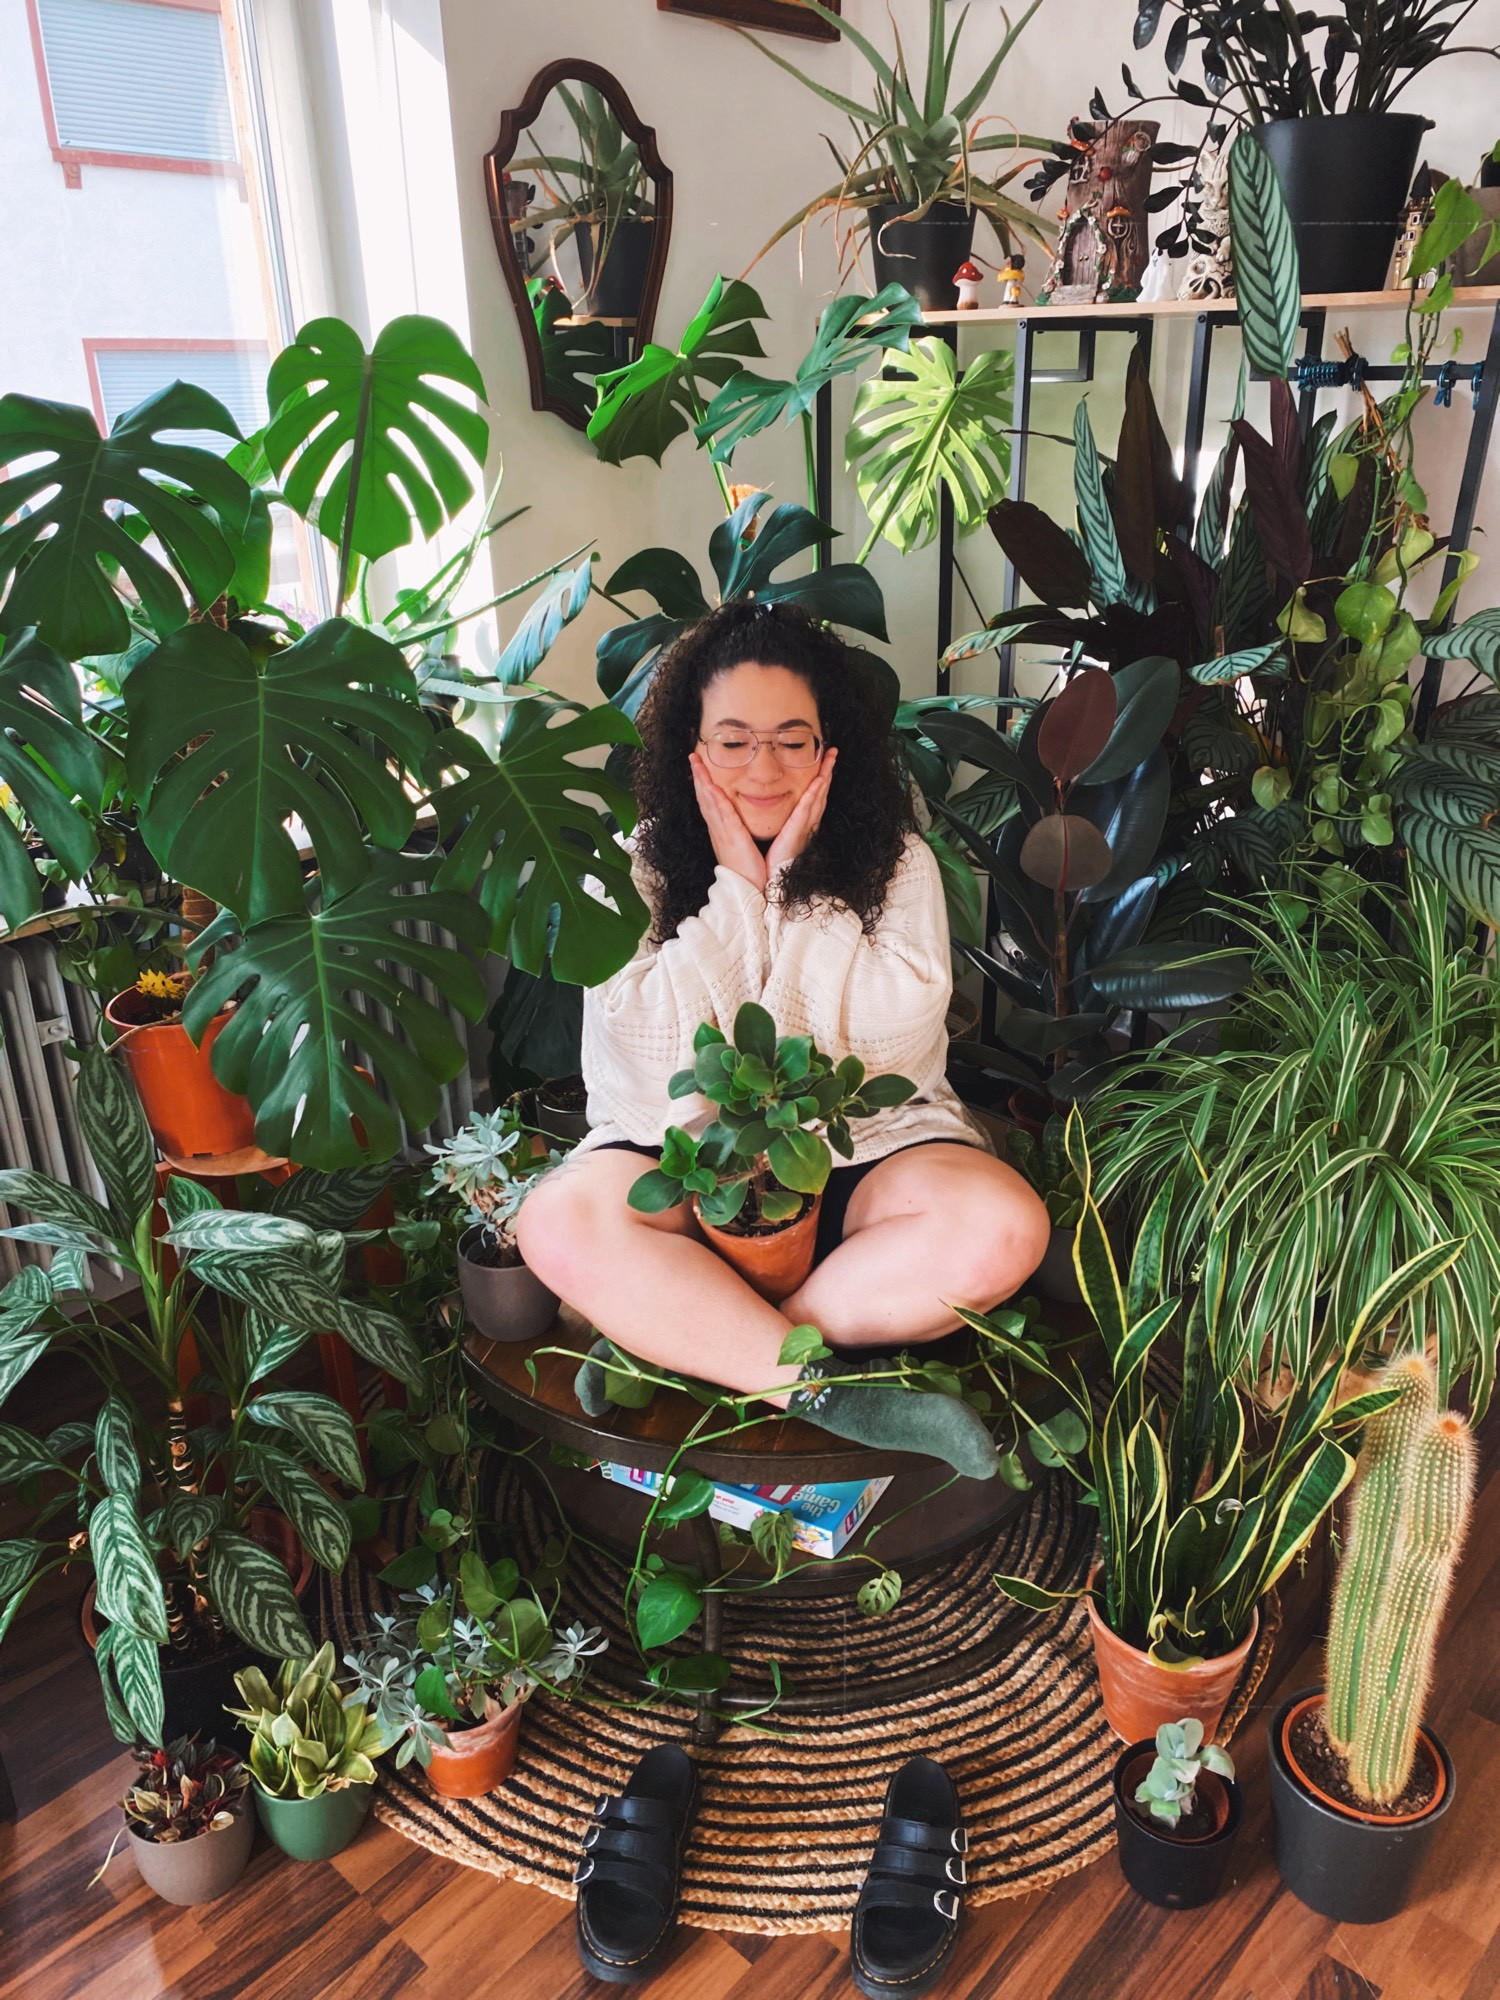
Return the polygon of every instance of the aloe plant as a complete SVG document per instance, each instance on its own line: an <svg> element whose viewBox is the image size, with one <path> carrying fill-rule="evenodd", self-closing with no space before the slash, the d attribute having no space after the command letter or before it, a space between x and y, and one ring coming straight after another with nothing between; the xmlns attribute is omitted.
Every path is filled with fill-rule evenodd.
<svg viewBox="0 0 1500 2000"><path fill-rule="evenodd" d="M254 1665L234 1677L244 1708L227 1710L250 1730L249 1769L261 1789L274 1798L311 1799L358 1784L374 1784L377 1775L374 1761L393 1741L359 1692L344 1694L337 1685L335 1646L327 1641L310 1659L284 1659L273 1683Z"/></svg>

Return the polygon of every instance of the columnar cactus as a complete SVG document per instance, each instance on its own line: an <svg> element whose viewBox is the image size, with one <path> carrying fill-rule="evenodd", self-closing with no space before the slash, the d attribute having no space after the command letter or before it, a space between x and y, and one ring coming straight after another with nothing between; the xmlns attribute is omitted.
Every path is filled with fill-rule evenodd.
<svg viewBox="0 0 1500 2000"><path fill-rule="evenodd" d="M1391 1572L1401 1515L1403 1474L1407 1451L1416 1435L1432 1421L1437 1409L1435 1373L1422 1355L1411 1355L1389 1366L1379 1384L1400 1389L1399 1400L1371 1419L1365 1429L1351 1511L1350 1529L1333 1599L1326 1656L1327 1691L1326 1718L1329 1737L1346 1758L1355 1733L1357 1708L1371 1650L1383 1581Z"/></svg>
<svg viewBox="0 0 1500 2000"><path fill-rule="evenodd" d="M1351 1537L1335 1597L1328 1652L1328 1731L1345 1758L1353 1789L1370 1803L1393 1803L1405 1791L1415 1760L1417 1736L1429 1690L1434 1647L1472 1505L1476 1449L1467 1422L1458 1414L1437 1411L1431 1369L1419 1356L1396 1364L1391 1372L1404 1393L1367 1431Z"/></svg>

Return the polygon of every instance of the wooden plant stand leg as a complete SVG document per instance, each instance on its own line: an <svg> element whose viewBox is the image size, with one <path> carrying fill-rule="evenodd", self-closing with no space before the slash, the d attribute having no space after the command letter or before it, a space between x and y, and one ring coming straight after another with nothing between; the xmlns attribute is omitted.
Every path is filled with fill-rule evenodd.
<svg viewBox="0 0 1500 2000"><path fill-rule="evenodd" d="M716 1524L707 1512L693 1518L691 1524L705 1582L711 1585L723 1575ZM718 1738L722 1725L719 1690L705 1690L699 1697L693 1732L693 1742L703 1747L711 1746ZM722 1654L724 1603L723 1594L710 1588L704 1596L702 1653L706 1655Z"/></svg>

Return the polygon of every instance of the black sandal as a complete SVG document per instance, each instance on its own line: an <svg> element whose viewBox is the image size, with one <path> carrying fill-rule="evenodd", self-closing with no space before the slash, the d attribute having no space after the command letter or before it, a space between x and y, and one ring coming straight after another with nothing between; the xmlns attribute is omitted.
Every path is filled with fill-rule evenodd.
<svg viewBox="0 0 1500 2000"><path fill-rule="evenodd" d="M670 1744L656 1746L641 1758L620 1796L601 1799L583 1838L583 1853L574 1872L578 1950L583 1966L594 1978L614 1983L633 1983L650 1975L667 1955L675 1932L682 1856L697 1801L697 1774L692 1760L681 1748Z"/></svg>
<svg viewBox="0 0 1500 2000"><path fill-rule="evenodd" d="M891 1779L877 1841L855 1911L851 1935L852 1974L858 1991L874 2000L925 1993L939 1979L955 1947L966 1879L967 1840L956 1787L941 1763L919 1755L908 1760Z"/></svg>

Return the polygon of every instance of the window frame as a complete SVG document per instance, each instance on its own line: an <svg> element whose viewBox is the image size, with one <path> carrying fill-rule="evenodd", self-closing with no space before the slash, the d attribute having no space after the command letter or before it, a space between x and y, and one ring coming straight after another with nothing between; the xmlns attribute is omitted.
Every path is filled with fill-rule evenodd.
<svg viewBox="0 0 1500 2000"><path fill-rule="evenodd" d="M65 187L81 190L83 166L180 173L232 179L244 195L247 182L242 158L220 161L175 158L63 145L60 141L37 0L24 1L47 141L54 160L62 166ZM236 99L228 25L223 0L125 0L125 4L157 6L220 16L224 37L224 51L231 106ZM243 133L237 129L236 138L243 152Z"/></svg>

